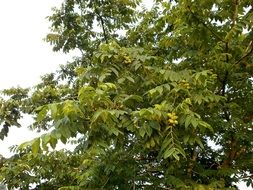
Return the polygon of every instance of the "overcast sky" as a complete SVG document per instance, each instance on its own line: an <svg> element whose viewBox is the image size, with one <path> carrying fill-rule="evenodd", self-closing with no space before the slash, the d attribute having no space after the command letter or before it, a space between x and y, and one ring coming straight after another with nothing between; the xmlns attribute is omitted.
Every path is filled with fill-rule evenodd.
<svg viewBox="0 0 253 190"><path fill-rule="evenodd" d="M60 4L63 0L8 0L6 1L1 1L0 6L0 24L1 22L0 36L0 90L7 88L19 86L24 87L28 87L33 85L40 81L40 76L49 72L55 71L58 68L59 64L65 64L71 57L60 53L53 52L50 45L43 41L43 39L49 31L49 27L50 25L46 17L51 14L51 8ZM8 148L9 146L23 142L28 140L34 138L34 133L23 128L18 129L11 126L9 136L3 141L0 140L0 154L7 156L11 155ZM31 119L25 118L22 122L25 127L31 123Z"/></svg>
<svg viewBox="0 0 253 190"><path fill-rule="evenodd" d="M0 2L0 20L1 24L0 37L0 60L1 68L0 73L1 89L12 86L20 85L25 86L29 86L35 83L39 80L39 76L50 71L54 71L60 63L66 62L65 57L61 54L52 52L50 46L42 40L46 35L48 33L49 23L45 18L50 15L52 7L60 4L61 0L25 0L21 1L17 0L8 0Z"/></svg>
<svg viewBox="0 0 253 190"><path fill-rule="evenodd" d="M71 60L71 57L60 53L53 52L49 44L48 44L42 40L49 31L49 22L45 18L51 14L51 8L58 5L58 7L63 0L7 0L0 2L0 24L1 22L0 36L0 89L9 88L14 86L28 87L34 85L40 80L40 76L49 72L55 71L58 68L59 64L63 64L67 62L67 60ZM12 127L8 137L3 141L0 140L0 154L1 154L7 157L11 155L8 149L11 145L19 144L30 139L34 138L35 133L27 130L24 127L19 129ZM31 119L25 118L22 122L25 127L31 123ZM239 189L248 190L243 184ZM145 0L145 2L150 2L150 0Z"/></svg>

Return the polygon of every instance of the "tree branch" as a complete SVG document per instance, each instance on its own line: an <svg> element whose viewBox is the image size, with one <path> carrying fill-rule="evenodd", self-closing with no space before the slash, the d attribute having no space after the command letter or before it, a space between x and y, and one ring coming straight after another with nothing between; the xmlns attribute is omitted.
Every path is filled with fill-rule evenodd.
<svg viewBox="0 0 253 190"><path fill-rule="evenodd" d="M245 55L240 58L240 59L235 62L235 65L238 64L253 53L253 45L251 40L245 51L247 53ZM250 48L250 52L249 50Z"/></svg>
<svg viewBox="0 0 253 190"><path fill-rule="evenodd" d="M236 151L237 143L236 138L235 140L232 136L231 141L228 145L229 150L227 154L226 153L226 158L224 159L222 165L221 163L221 168L228 168L231 164L234 159L235 159L236 155Z"/></svg>
<svg viewBox="0 0 253 190"><path fill-rule="evenodd" d="M203 21L194 14L191 9L189 5L188 8L190 12L193 16L195 19L196 19L207 29L216 37L218 37L216 38L223 42L226 42L214 31Z"/></svg>
<svg viewBox="0 0 253 190"><path fill-rule="evenodd" d="M101 27L102 25L103 34L105 42L108 43L108 37L106 33L105 25L103 17L101 15L97 9L96 8L96 13L100 21ZM102 7L104 3L105 2L101 1L102 5L99 3L101 5L98 7Z"/></svg>
<svg viewBox="0 0 253 190"><path fill-rule="evenodd" d="M188 166L187 173L188 176L191 177L193 172L194 164L197 158L197 154L196 147L194 147L194 150L192 152L191 159Z"/></svg>
<svg viewBox="0 0 253 190"><path fill-rule="evenodd" d="M98 15L99 20L100 20L103 32L104 39L106 43L108 43L108 39L105 28L104 23L104 21L102 17L99 13L97 13Z"/></svg>
<svg viewBox="0 0 253 190"><path fill-rule="evenodd" d="M233 28L235 26L238 15L238 7L240 3L240 0L234 0L234 8L235 6L234 13L232 19L232 27L230 28Z"/></svg>

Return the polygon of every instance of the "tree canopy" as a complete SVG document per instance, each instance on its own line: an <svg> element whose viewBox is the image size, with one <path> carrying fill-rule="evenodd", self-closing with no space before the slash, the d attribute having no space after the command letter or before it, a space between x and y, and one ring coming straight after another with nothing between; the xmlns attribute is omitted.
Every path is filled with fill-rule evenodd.
<svg viewBox="0 0 253 190"><path fill-rule="evenodd" d="M253 85L253 4L251 0L154 0L151 10L141 6L141 0L65 0L60 7L53 9L53 13L48 18L51 23L51 33L46 36L46 40L53 46L53 50L68 53L73 50L80 50L80 56L74 57L73 61L60 66L58 71L44 75L40 83L29 89L15 88L3 90L0 104L1 140L7 136L10 127L15 126L22 127L19 122L20 118L28 114L35 119L30 129L46 132L41 136L12 149L16 153L10 158L2 161L0 167L0 179L8 188L65 190L92 189L183 189L203 190L228 189L237 189L235 183L242 181L253 187ZM74 151L62 150L53 150L58 142L76 144Z"/></svg>

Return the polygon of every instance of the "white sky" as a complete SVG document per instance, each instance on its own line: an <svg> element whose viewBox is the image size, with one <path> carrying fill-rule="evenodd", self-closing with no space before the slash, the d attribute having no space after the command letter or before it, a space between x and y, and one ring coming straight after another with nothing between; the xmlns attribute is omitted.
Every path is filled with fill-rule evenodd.
<svg viewBox="0 0 253 190"><path fill-rule="evenodd" d="M67 62L67 60L71 60L71 57L63 54L53 52L51 46L42 40L49 31L49 22L45 18L51 14L51 8L60 4L63 0L7 0L0 2L0 21L1 25L0 34L0 89L9 88L15 86L28 87L33 85L40 81L40 76L47 73L54 71L58 68L59 64L63 64ZM10 130L9 136L3 141L0 140L0 153L6 157L11 155L8 148L12 145L19 144L23 142L34 138L35 133L23 128L18 129L13 127ZM25 118L22 123L26 126L31 123L31 119ZM251 190L242 184L239 189L246 190ZM151 0L145 0L147 4Z"/></svg>
<svg viewBox="0 0 253 190"><path fill-rule="evenodd" d="M49 31L49 21L45 18L51 14L51 8L60 4L63 0L8 0L0 2L0 24L1 22L0 36L0 90L15 86L28 87L33 85L40 81L40 76L47 73L54 71L58 68L59 64L63 64L67 62L67 60L71 60L71 57L60 53L53 52L50 45L43 41L43 39ZM34 133L23 128L18 129L11 126L9 136L3 141L0 140L0 154L1 154L7 157L11 155L8 148L12 145L19 144L30 139L34 138ZM25 118L22 123L25 127L31 123L31 119Z"/></svg>

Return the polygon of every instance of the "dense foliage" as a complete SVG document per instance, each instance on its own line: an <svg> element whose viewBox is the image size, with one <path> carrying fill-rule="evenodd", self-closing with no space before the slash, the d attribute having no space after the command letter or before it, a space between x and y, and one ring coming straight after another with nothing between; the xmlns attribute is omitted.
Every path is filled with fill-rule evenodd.
<svg viewBox="0 0 253 190"><path fill-rule="evenodd" d="M7 135L10 126L20 126L19 119L26 114L33 116L35 120L31 129L46 132L40 137L14 148L15 155L3 161L0 170L0 180L10 188L31 189L160 189L236 189L235 182L244 181L253 187L253 141L252 121L253 115L253 90L252 86L253 64L253 4L251 0L188 0L170 1L156 0L150 10L140 6L140 0L65 0L60 8L55 8L49 19L52 24L51 33L47 35L46 40L51 43L55 51L69 52L73 50L80 50L81 56L74 58L72 62L61 66L58 72L42 76L42 82L30 89L15 88L2 90L3 97L0 101L1 140ZM65 143L74 138L75 151L49 151L50 147L54 149L58 141Z"/></svg>

